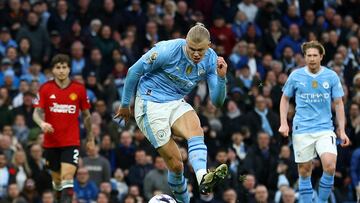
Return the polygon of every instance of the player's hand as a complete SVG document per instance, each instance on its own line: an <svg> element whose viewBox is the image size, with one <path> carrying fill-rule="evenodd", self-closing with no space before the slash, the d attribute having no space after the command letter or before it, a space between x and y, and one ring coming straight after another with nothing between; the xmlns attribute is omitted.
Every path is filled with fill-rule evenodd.
<svg viewBox="0 0 360 203"><path fill-rule="evenodd" d="M128 107L119 107L119 108L115 116L114 115L114 119L118 118L123 119L125 120L125 124L127 124L129 120L131 115L130 108Z"/></svg>
<svg viewBox="0 0 360 203"><path fill-rule="evenodd" d="M218 57L217 60L217 72L218 76L223 77L221 78L225 78L227 71L227 64L224 59L223 57Z"/></svg>
<svg viewBox="0 0 360 203"><path fill-rule="evenodd" d="M86 149L87 151L91 151L94 150L95 146L95 142L94 138L90 138L92 139L88 139L86 143Z"/></svg>
<svg viewBox="0 0 360 203"><path fill-rule="evenodd" d="M44 122L40 124L41 130L45 133L53 133L54 131L54 130L51 124L47 123L48 122Z"/></svg>
<svg viewBox="0 0 360 203"><path fill-rule="evenodd" d="M341 145L342 147L346 147L350 145L350 141L348 137L344 131L343 131L339 133L339 137L341 141Z"/></svg>
<svg viewBox="0 0 360 203"><path fill-rule="evenodd" d="M280 130L278 130L281 135L285 137L288 137L289 133L289 126L286 124L282 124L279 129Z"/></svg>

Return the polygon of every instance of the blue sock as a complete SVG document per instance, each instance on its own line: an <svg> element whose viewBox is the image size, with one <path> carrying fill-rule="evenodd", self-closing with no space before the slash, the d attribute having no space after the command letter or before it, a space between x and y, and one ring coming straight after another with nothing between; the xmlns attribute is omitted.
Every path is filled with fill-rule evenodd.
<svg viewBox="0 0 360 203"><path fill-rule="evenodd" d="M207 148L204 142L204 136L195 136L189 139L188 140L188 152L189 160L196 174L197 180L199 184L204 174L206 174L207 170Z"/></svg>
<svg viewBox="0 0 360 203"><path fill-rule="evenodd" d="M334 181L334 176L329 174L330 173L324 172L320 180L319 185L318 194L319 192L318 198L318 202L321 203L326 202L328 199L330 195Z"/></svg>
<svg viewBox="0 0 360 203"><path fill-rule="evenodd" d="M175 173L169 170L168 173L168 182L169 186L173 193L177 202L184 203L188 203L190 202L190 198L189 194L187 190L187 183L185 178L183 175L183 173Z"/></svg>
<svg viewBox="0 0 360 203"><path fill-rule="evenodd" d="M301 177L300 175L299 180L299 188L300 200L304 203L311 203L312 201L313 192L311 180L311 177Z"/></svg>

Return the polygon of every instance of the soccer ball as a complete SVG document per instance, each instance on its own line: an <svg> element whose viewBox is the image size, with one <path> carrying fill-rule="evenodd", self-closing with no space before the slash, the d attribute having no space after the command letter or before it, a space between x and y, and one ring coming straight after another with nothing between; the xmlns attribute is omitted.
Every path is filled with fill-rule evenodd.
<svg viewBox="0 0 360 203"><path fill-rule="evenodd" d="M166 194L160 194L158 195L157 195L151 198L148 203L176 203L176 200L172 198L172 197Z"/></svg>

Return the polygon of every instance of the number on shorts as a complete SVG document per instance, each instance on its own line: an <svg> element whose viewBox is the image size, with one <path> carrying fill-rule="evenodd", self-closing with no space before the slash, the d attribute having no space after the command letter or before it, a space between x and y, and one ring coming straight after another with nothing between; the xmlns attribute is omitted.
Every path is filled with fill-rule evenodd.
<svg viewBox="0 0 360 203"><path fill-rule="evenodd" d="M73 154L74 163L78 164L79 156L79 150L78 149L74 149L74 156Z"/></svg>

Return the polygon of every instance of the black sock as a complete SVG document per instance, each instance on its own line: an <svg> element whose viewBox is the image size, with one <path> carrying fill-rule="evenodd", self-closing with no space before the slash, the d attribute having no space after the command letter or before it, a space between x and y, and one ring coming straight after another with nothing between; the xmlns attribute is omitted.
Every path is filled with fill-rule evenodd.
<svg viewBox="0 0 360 203"><path fill-rule="evenodd" d="M61 192L61 201L59 202L64 203L72 203L72 202L74 191L72 187L67 187L69 188L64 188Z"/></svg>

